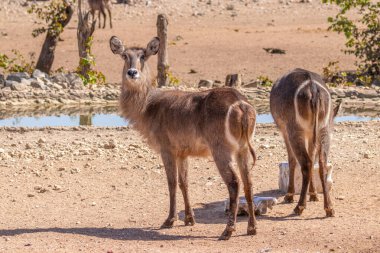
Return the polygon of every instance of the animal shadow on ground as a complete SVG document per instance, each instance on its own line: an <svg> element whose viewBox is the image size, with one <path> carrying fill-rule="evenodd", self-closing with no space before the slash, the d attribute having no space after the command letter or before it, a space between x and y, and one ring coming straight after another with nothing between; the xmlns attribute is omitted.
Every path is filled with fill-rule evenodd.
<svg viewBox="0 0 380 253"><path fill-rule="evenodd" d="M224 211L225 209L225 201L227 198L226 194L226 199L222 201L218 201L209 203L196 203L193 207L195 218L196 223L205 224L225 224L227 217ZM268 213L261 215L255 215L258 220L262 219L265 220L279 221L298 220L309 220L322 219L326 217L303 218L292 213L287 214L281 217L275 216L277 217L271 217L271 210L268 209ZM256 193L255 196L266 197L272 197L279 198L285 195L279 190L269 190ZM237 220L239 222L243 222L248 219L248 215L240 215ZM185 216L183 209L179 214L179 220L183 221ZM295 203L289 203L280 202L276 205L295 205ZM272 210L274 210L278 207L275 205Z"/></svg>
<svg viewBox="0 0 380 253"><path fill-rule="evenodd" d="M165 234L161 233L159 229L147 227L148 228L126 228L122 229L106 228L86 227L81 228L32 228L18 229L0 230L0 236L14 236L23 234L46 233L52 232L55 233L67 234L82 235L103 238L117 240L138 240L147 241L168 240L172 240L195 239L199 238L203 239L209 237L201 236L189 236L175 235Z"/></svg>

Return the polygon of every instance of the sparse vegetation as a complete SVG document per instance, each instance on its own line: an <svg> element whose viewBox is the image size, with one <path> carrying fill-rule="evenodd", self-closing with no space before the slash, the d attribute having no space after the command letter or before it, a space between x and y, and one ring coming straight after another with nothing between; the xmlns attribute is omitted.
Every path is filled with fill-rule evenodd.
<svg viewBox="0 0 380 253"><path fill-rule="evenodd" d="M76 1L75 0L71 3L70 1L64 0L65 1L59 0L53 0L47 5L40 7L36 4L32 4L28 11L29 14L35 13L39 19L43 20L46 23L47 27L43 26L35 29L32 32L32 37L36 37L46 32L52 36L59 36L63 31L66 22L61 22L68 19L67 7Z"/></svg>
<svg viewBox="0 0 380 253"><path fill-rule="evenodd" d="M166 69L165 73L168 81L168 85L171 86L179 86L180 82L180 79L178 77L174 76L172 72L168 69L170 68L166 68Z"/></svg>
<svg viewBox="0 0 380 253"><path fill-rule="evenodd" d="M347 49L343 51L348 54L354 54L357 58L357 72L359 80L370 86L374 79L380 77L380 5L380 1L362 0L323 0L324 3L329 3L338 5L340 9L339 13L334 17L329 17L328 20L331 24L329 29L345 35L346 41L345 45ZM359 14L359 18L355 19L348 17L347 14L350 11L354 11Z"/></svg>
<svg viewBox="0 0 380 253"><path fill-rule="evenodd" d="M20 72L27 72L30 74L32 73L35 67L34 54L32 53L28 56L30 56L30 61L27 61L23 55L17 50L14 49L12 50L13 56L9 56L5 54L1 53L0 54L0 69L3 69L5 73Z"/></svg>
<svg viewBox="0 0 380 253"><path fill-rule="evenodd" d="M257 80L258 85L265 87L269 87L273 86L273 82L269 77L265 76L259 76L258 75Z"/></svg>

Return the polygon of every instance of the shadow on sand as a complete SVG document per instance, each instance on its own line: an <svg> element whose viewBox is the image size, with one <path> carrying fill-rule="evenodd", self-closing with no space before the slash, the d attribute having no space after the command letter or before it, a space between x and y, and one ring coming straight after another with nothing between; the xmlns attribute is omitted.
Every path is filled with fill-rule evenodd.
<svg viewBox="0 0 380 253"><path fill-rule="evenodd" d="M198 239L206 239L204 238L216 239L217 237L182 235L172 235L163 233L164 230L152 227L138 228L126 228L122 229L108 228L85 227L81 228L56 228L33 228L7 229L0 230L0 236L14 236L24 234L43 233L47 233L51 232L55 233L81 235L118 240L135 240L146 241L169 240ZM225 205L225 201L216 201L218 202L206 203L208 204L201 203L195 204L193 207L196 223L205 224L226 224L227 218L224 212ZM271 217L271 210L265 215L257 216L258 220L284 221L293 220L309 220L324 219L325 217L304 218L291 214L280 217ZM257 196L274 197L278 198L284 194L277 190L271 190L257 193ZM184 211L179 212L179 219L175 226L184 226L182 222L184 218ZM247 216L239 216L237 221L242 222L247 221ZM296 205L296 203L286 204L287 205ZM286 203L280 203L277 205L283 205Z"/></svg>
<svg viewBox="0 0 380 253"><path fill-rule="evenodd" d="M193 207L196 223L205 224L225 224L227 221L227 217L224 212L225 206L225 201L215 201L217 202L205 203L196 203ZM280 217L279 216L273 217L271 215L271 210L268 210L268 213L263 215L255 215L258 220L284 221L295 220L318 220L326 218L324 217L315 217L307 218L290 213ZM256 193L255 196L266 197L273 197L277 198L284 196L284 193L279 190L269 190ZM237 222L241 222L248 221L248 216L246 215L238 216ZM291 205L296 206L296 202L290 203L279 202L277 205ZM184 221L185 214L183 210L179 214L179 219ZM276 205L272 208L276 210Z"/></svg>
<svg viewBox="0 0 380 253"><path fill-rule="evenodd" d="M127 228L123 229L105 228L97 228L85 227L83 228L40 228L22 229L18 229L0 230L0 236L14 236L24 234L44 233L48 233L52 232L54 233L69 234L90 236L109 239L118 240L136 240L145 241L168 240L176 240L206 238L212 238L214 237L198 236L190 236L174 235L164 234L162 230L154 228Z"/></svg>

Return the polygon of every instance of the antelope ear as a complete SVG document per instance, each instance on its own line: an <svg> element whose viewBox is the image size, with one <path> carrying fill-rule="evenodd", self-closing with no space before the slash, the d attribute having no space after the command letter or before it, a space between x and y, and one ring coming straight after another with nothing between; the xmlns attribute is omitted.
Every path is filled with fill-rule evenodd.
<svg viewBox="0 0 380 253"><path fill-rule="evenodd" d="M110 39L110 47L111 51L115 54L117 54L121 55L123 53L125 49L123 43L118 37L114 36L113 35Z"/></svg>
<svg viewBox="0 0 380 253"><path fill-rule="evenodd" d="M340 109L342 102L342 100L338 100L338 102L337 100L338 104L333 110L333 118L335 118L337 116L338 112Z"/></svg>
<svg viewBox="0 0 380 253"><path fill-rule="evenodd" d="M160 42L158 37L154 37L148 44L146 50L146 57L150 57L149 56L157 54L159 49Z"/></svg>

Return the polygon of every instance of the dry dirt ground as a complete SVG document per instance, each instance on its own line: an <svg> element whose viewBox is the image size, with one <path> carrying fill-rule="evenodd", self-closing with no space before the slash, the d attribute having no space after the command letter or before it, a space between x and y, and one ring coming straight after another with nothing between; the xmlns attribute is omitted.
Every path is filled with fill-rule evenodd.
<svg viewBox="0 0 380 253"><path fill-rule="evenodd" d="M178 191L178 202L179 220L172 229L159 229L167 214L169 200L165 172L159 157L149 149L136 132L128 128L82 128L40 129L24 132L24 129L0 129L0 252L218 252L378 252L380 245L380 201L378 189L380 161L380 121L338 124L334 131L330 159L334 168L332 197L336 212L336 218L326 218L322 202L310 202L301 217L291 216L295 204L283 204L283 196L278 190L278 163L286 160L286 152L282 139L274 125L259 125L254 143L259 159L253 170L254 192L257 196L274 196L279 198L279 204L265 215L258 217L259 230L257 236L246 236L247 217L239 217L236 232L229 241L218 241L218 237L225 227L224 202L227 196L227 190L212 160L204 159L192 159L190 164L189 183L191 202L195 212L197 224L192 227L183 225L183 199Z"/></svg>
<svg viewBox="0 0 380 253"><path fill-rule="evenodd" d="M127 128L119 129L82 128L54 130L45 129L29 131L0 129L0 252L242 252L329 252L378 252L380 245L379 151L380 145L379 122L338 124L334 135L330 159L334 167L334 188L332 194L335 203L336 217L325 219L322 202L310 203L301 217L290 216L296 204L282 204L283 196L277 189L278 163L287 159L282 139L273 125L259 125L255 142L259 159L253 170L254 192L259 196L278 196L281 203L258 220L259 232L255 237L245 236L247 217L240 217L235 235L228 242L216 241L225 226L223 206L228 193L211 160L192 159L190 173L190 195L197 223L194 227L185 227L180 220L172 230L157 229L166 218L169 200L165 173L159 157L147 147L136 132ZM343 69L353 69L353 58L342 53L344 37L327 31L326 18L336 13L336 8L322 5L318 2L303 4L295 2L283 3L276 1L211 1L211 6L205 1L168 1L153 1L147 8L143 2L134 7L114 6L114 29L96 30L93 49L98 69L105 73L108 81L119 82L122 65L121 60L110 53L108 42L110 35L117 35L125 40L127 45L145 45L156 33L156 13L164 12L169 15L170 62L174 74L186 84L195 85L199 79L212 79L223 80L227 73L242 72L244 82L261 75L267 75L274 79L296 66L320 72L330 60L339 60ZM17 5L18 0L6 0L0 2L0 52L8 53L16 48L26 55L31 52L39 53L43 38L32 39L31 29L38 27L33 18ZM62 35L63 41L58 44L54 68L76 69L78 61L76 39L76 16ZM286 55L271 55L264 52L263 47L276 47L286 50ZM179 218L183 218L183 200L178 191ZM233 10L227 10L227 4L233 4ZM189 74L190 69L195 69L197 73ZM153 68L156 59L150 61ZM184 39L176 41L178 35Z"/></svg>
<svg viewBox="0 0 380 253"><path fill-rule="evenodd" d="M339 61L342 69L353 69L354 59L341 51L344 47L344 36L327 30L327 17L337 14L337 7L324 5L317 1L310 3L272 0L262 1L242 0L238 1L212 0L210 5L204 0L152 0L150 5L146 6L145 1L137 0L138 4L133 7L113 4L114 28L109 28L96 30L94 34L93 53L96 57L97 69L104 72L109 82L121 82L122 60L109 51L109 38L114 34L123 39L126 45L136 45L145 46L152 37L156 35L156 13L166 13L169 18L169 62L173 74L181 80L182 84L195 85L200 79L223 80L228 73L243 73L243 81L248 82L260 75L266 75L273 79L296 67L301 67L321 73L323 68L330 61ZM11 49L17 49L25 55L33 53L38 57L44 37L32 38L31 30L42 25L31 15L26 13L27 7L21 7L7 2L25 2L21 0L3 0L0 4L0 52L11 54ZM56 56L53 69L61 67L72 71L79 65L76 36L77 18L76 13L61 37L64 41L60 42L56 50ZM262 49L271 47L287 50L285 55L271 55ZM151 69L155 69L156 56L150 60ZM194 69L198 73L190 74L190 69ZM177 36L182 37L178 41Z"/></svg>

